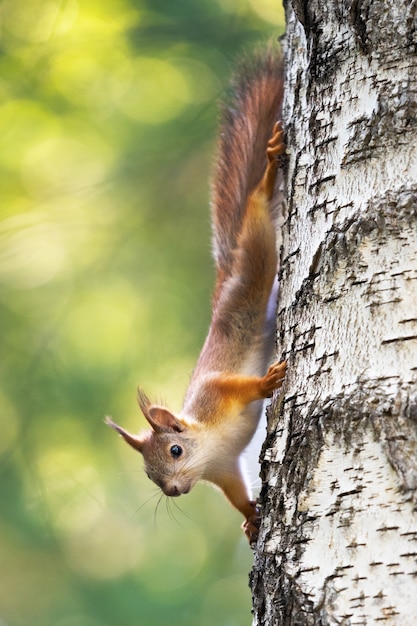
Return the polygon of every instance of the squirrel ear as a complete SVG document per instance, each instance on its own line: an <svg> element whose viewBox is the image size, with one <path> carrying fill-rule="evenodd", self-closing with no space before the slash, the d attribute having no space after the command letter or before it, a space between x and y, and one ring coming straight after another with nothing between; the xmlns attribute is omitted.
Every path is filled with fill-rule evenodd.
<svg viewBox="0 0 417 626"><path fill-rule="evenodd" d="M138 402L141 410L147 420L152 428L156 433L167 432L182 432L185 427L168 409L157 405L152 405L149 399L140 387L138 390Z"/></svg>
<svg viewBox="0 0 417 626"><path fill-rule="evenodd" d="M147 415L145 415L153 429L157 432L181 432L184 430L184 426L170 411L163 407L153 405L148 408Z"/></svg>
<svg viewBox="0 0 417 626"><path fill-rule="evenodd" d="M113 422L111 418L107 416L105 420L106 424L118 432L124 439L128 444L138 451L142 453L143 451L144 438L142 438L138 435L133 435L115 423Z"/></svg>

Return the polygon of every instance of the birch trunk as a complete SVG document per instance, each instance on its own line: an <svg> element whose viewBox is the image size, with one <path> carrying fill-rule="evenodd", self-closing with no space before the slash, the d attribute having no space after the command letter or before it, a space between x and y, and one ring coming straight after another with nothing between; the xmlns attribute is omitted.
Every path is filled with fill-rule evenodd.
<svg viewBox="0 0 417 626"><path fill-rule="evenodd" d="M287 219L284 227L278 315L278 354L287 357L289 366L282 404L270 411L267 439L263 449L262 523L251 580L254 597L254 624L273 626L319 624L416 626L417 622L417 519L415 501L417 482L417 17L415 1L329 0L287 0L287 77L284 113L289 153L287 180Z"/></svg>

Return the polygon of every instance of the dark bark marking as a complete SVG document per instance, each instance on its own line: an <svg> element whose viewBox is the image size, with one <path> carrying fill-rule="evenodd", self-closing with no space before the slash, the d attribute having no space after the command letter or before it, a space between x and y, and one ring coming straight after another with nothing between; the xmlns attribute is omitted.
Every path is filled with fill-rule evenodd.
<svg viewBox="0 0 417 626"><path fill-rule="evenodd" d="M353 0L350 8L349 15L349 21L351 25L356 38L356 40L362 52L367 54L369 50L369 43L367 37L366 17L362 13L362 9L365 3L364 0Z"/></svg>
<svg viewBox="0 0 417 626"><path fill-rule="evenodd" d="M416 340L417 339L417 335L411 335L407 336L397 337L382 340L381 344L387 344L399 342L412 340Z"/></svg>

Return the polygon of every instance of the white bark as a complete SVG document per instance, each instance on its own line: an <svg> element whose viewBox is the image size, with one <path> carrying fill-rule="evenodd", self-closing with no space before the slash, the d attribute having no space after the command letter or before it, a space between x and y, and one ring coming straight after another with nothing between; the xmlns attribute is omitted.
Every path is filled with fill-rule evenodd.
<svg viewBox="0 0 417 626"><path fill-rule="evenodd" d="M417 518L415 507L417 480L417 23L415 3L345 0L294 2L287 5L287 81L284 114L288 132L289 163L287 176L288 216L284 232L278 320L278 350L290 360L281 413L271 416L264 452L263 519L252 578L256 624L384 624L410 626L417 624Z"/></svg>

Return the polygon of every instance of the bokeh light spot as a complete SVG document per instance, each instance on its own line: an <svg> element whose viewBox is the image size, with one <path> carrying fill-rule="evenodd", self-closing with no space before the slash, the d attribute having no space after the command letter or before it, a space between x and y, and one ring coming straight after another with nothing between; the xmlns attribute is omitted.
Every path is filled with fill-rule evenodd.
<svg viewBox="0 0 417 626"><path fill-rule="evenodd" d="M124 97L120 102L120 106L124 113L136 121L148 124L158 124L169 121L179 115L184 109L190 98L189 86L184 73L173 64L167 61L155 58L139 57L133 65L130 86Z"/></svg>
<svg viewBox="0 0 417 626"><path fill-rule="evenodd" d="M283 6L279 3L274 0L249 0L252 10L260 17L267 22L276 25L282 25L285 20L285 15Z"/></svg>

